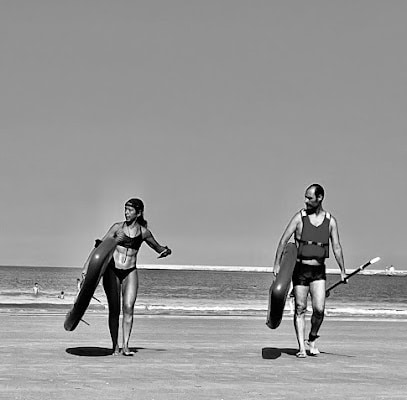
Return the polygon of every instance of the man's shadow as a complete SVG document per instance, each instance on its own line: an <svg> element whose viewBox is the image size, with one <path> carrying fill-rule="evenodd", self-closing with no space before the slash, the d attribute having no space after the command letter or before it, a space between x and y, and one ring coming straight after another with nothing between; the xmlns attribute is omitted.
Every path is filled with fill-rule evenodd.
<svg viewBox="0 0 407 400"><path fill-rule="evenodd" d="M296 356L298 349L288 348L281 348L267 347L262 349L262 358L265 359L269 359L273 360L279 358L282 354L286 354L290 356ZM321 351L320 354L330 355L342 357L351 358L355 357L356 356L350 355L335 353L333 353ZM310 355L308 350L306 354Z"/></svg>
<svg viewBox="0 0 407 400"><path fill-rule="evenodd" d="M93 357L112 356L112 348L96 347L86 346L88 347L77 347L67 348L66 351L69 354L77 356ZM148 349L141 347L134 347L129 349L132 352L137 353L141 350L166 351L165 349Z"/></svg>
<svg viewBox="0 0 407 400"><path fill-rule="evenodd" d="M283 353L291 356L295 356L298 351L297 349L289 348L281 348L267 347L262 349L262 358L265 359L271 359L273 360L279 358Z"/></svg>

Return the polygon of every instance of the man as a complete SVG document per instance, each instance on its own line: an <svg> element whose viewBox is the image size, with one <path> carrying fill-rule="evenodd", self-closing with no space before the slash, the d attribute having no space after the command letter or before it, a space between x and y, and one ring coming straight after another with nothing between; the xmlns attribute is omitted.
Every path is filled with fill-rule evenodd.
<svg viewBox="0 0 407 400"><path fill-rule="evenodd" d="M294 215L284 232L277 248L273 272L275 275L279 273L281 260L284 249L293 233L298 250L297 259L292 278L295 303L294 323L299 349L296 356L304 359L307 355L305 347L305 318L308 292L311 296L312 306L311 328L308 339L309 351L312 356L320 353L315 344L324 316L326 271L325 260L329 255L329 241L331 241L332 249L341 272L341 278L344 282L346 274L341 244L339 238L337 223L334 217L322 208L322 203L324 196L324 189L318 184L312 184L305 191L305 208Z"/></svg>

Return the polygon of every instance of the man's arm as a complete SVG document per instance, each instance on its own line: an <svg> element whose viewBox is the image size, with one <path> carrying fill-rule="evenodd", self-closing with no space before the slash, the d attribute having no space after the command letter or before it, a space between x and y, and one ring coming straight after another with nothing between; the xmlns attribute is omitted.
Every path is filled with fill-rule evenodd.
<svg viewBox="0 0 407 400"><path fill-rule="evenodd" d="M279 242L276 253L274 264L273 272L276 276L279 273L281 260L285 246L286 246L289 240L296 230L298 225L301 220L301 214L297 212L291 220L285 230Z"/></svg>
<svg viewBox="0 0 407 400"><path fill-rule="evenodd" d="M330 226L330 236L332 248L338 265L341 271L341 278L344 282L345 280L346 273L345 268L343 254L342 247L340 243L338 228L336 220L334 217L331 217Z"/></svg>

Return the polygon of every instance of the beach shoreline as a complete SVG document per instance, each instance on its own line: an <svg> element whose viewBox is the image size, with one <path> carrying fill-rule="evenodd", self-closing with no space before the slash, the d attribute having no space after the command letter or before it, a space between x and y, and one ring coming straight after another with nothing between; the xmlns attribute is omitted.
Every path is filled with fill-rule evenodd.
<svg viewBox="0 0 407 400"><path fill-rule="evenodd" d="M137 267L140 270L173 271L200 271L225 272L272 273L274 267L264 266L242 265L214 265L184 264L138 264ZM407 269L395 269L389 272L388 269L368 268L357 273L361 275L375 275L398 276L402 277L407 275ZM61 268L77 270L79 275L83 267L84 266L66 266L44 265L0 265L0 268L43 268L47 269L57 268ZM340 275L340 268L327 268L326 273L332 275ZM349 274L356 270L356 268L348 268L347 273Z"/></svg>
<svg viewBox="0 0 407 400"><path fill-rule="evenodd" d="M343 399L388 399L405 398L405 359L407 352L404 341L407 320L379 320L351 318L345 319L327 318L321 330L320 348L322 355L301 360L295 357L296 342L291 319L286 317L278 329L272 330L266 327L264 318L241 316L216 316L136 315L130 345L136 352L135 357L109 356L110 341L104 313L88 313L87 318L88 325L82 324L72 333L63 330L64 316L59 313L1 313L0 317L1 352L3 362L1 366L0 399L56 399L97 398L103 400L115 397L122 399L253 399L262 398L285 399Z"/></svg>
<svg viewBox="0 0 407 400"><path fill-rule="evenodd" d="M204 312L193 310L189 311L181 310L161 311L146 310L141 312L137 310L134 314L135 317L180 318L232 318L240 319L251 318L261 320L265 320L267 310L240 312L227 311L229 312L209 311ZM364 312L360 310L356 313L352 311L348 312L344 312L327 308L325 318L336 321L407 321L407 312L404 308L399 310L389 309L384 309L379 312L376 309L372 311L367 310ZM28 304L14 305L0 304L0 315L46 315L65 316L72 306L67 306L43 308ZM107 318L108 314L107 307L97 305L88 309L83 317L86 321L87 315L98 315ZM285 308L283 316L284 320L288 320L292 319L293 314ZM311 308L306 313L308 319L311 314Z"/></svg>

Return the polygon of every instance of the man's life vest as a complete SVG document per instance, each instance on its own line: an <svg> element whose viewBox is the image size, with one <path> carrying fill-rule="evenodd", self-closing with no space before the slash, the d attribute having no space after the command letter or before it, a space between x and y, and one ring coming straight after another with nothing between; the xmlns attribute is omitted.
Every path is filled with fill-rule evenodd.
<svg viewBox="0 0 407 400"><path fill-rule="evenodd" d="M305 210L301 210L301 214L303 226L301 237L296 239L298 246L298 258L305 260L315 259L323 262L325 258L329 258L329 241L330 233L329 228L331 216L328 212L325 212L325 217L321 225L317 227L311 223Z"/></svg>

